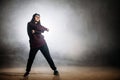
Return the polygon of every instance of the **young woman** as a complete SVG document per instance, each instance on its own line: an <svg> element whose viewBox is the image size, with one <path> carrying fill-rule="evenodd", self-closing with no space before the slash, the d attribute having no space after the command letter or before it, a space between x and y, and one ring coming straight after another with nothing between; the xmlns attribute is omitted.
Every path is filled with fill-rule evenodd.
<svg viewBox="0 0 120 80"><path fill-rule="evenodd" d="M27 28L28 35L29 37L30 49L29 56L26 68L26 73L25 71L24 77L28 76L31 69L31 67L33 63L33 61L38 50L40 50L43 55L46 59L52 69L53 71L54 69L54 75L58 75L59 73L57 70L57 69L50 55L48 47L45 40L44 41L44 36L40 33L43 33L45 31L49 31L49 29L44 27L44 26L41 25L40 20L40 15L36 13L35 13L32 18L32 20L28 23Z"/></svg>

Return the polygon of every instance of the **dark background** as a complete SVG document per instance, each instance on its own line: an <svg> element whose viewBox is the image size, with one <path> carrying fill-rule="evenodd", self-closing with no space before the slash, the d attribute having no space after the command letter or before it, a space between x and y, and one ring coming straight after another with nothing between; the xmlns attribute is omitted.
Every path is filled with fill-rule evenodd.
<svg viewBox="0 0 120 80"><path fill-rule="evenodd" d="M23 33L19 31L19 24L25 23L23 24L26 30L26 23L30 20L33 13L37 13L33 10L33 11L30 15L29 11L29 10L33 9L35 3L37 6L41 5L43 6L48 4L48 8L51 4L54 8L53 12L54 14L54 10L61 8L65 10L69 17L65 18L67 19L66 28L79 38L83 37L82 38L82 42L80 39L81 44L86 39L85 46L88 49L85 49L83 53L79 52L76 53L76 56L72 57L68 56L69 52L65 54L60 55L60 53L65 51L68 48L64 49L61 49L64 51L57 50L54 48L50 46L51 52L54 54L51 54L56 64L62 66L66 65L91 66L102 66L115 67L120 68L120 55L119 50L120 46L119 43L120 39L119 30L119 4L118 0L50 0L43 1L41 0L12 0L1 0L0 3L0 68L13 67L22 67L26 66L29 50L28 37L25 43L24 38L25 37L19 36ZM47 63L44 58L41 54L36 54L38 55L35 60L34 62L34 66L45 66L48 64ZM28 15L27 14L29 14L30 18L25 21L21 19L18 18L22 17L21 18ZM80 20L83 20L81 21L86 23L81 28ZM34 4L30 8L32 9L26 9L26 6L30 6L29 4ZM84 19L81 19L80 15L84 15ZM69 9L65 7L67 6L65 5L70 5ZM77 47L78 51L83 49L78 47ZM45 9L43 10L47 10L47 9L43 7L39 7ZM55 16L48 13L48 15L53 16L51 17ZM70 13L69 11L70 10L74 13ZM28 34L25 31L25 36ZM60 14L55 14L59 16L60 18ZM77 52L74 49L73 50L73 52ZM60 44L56 42L56 44L63 45L61 44ZM64 45L67 42L63 42ZM48 40L48 44L50 45L49 42ZM85 45L81 45L81 47L83 46ZM25 10L28 10L28 12L26 11ZM39 11L42 12L42 10ZM64 21L64 19L61 20ZM70 44L72 43L67 43Z"/></svg>

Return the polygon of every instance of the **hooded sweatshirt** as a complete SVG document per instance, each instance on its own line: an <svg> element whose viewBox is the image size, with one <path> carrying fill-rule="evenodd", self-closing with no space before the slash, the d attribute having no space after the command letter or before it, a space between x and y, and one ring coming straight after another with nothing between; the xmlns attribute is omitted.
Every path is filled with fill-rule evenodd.
<svg viewBox="0 0 120 80"><path fill-rule="evenodd" d="M44 39L44 36L41 34L48 29L43 26L39 24L34 24L36 23L29 22L27 26L27 31L29 38L30 47L33 48L37 48L42 46L47 43L46 42ZM35 33L32 33L32 30L35 30Z"/></svg>

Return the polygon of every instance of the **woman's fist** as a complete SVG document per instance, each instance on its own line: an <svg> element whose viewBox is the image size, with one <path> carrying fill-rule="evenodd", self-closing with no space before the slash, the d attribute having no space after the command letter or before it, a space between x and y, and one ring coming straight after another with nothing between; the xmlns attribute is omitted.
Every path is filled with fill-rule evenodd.
<svg viewBox="0 0 120 80"><path fill-rule="evenodd" d="M32 30L32 34L36 33L35 32L35 30Z"/></svg>

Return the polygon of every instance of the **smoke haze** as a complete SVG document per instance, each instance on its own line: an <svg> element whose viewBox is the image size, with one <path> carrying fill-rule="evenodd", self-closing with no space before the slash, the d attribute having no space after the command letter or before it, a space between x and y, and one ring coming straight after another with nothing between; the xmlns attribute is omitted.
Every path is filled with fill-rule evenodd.
<svg viewBox="0 0 120 80"><path fill-rule="evenodd" d="M35 0L4 0L0 2L0 35L0 68L5 67L21 67L26 66L27 58L28 60L29 50L29 39L27 33L27 24L31 19L33 14L38 12L41 16L41 24L46 27L50 29L50 31L48 32L44 32L43 34L50 50L51 55L53 59L57 65L78 65L105 66L113 66L118 67L120 66L119 59L120 54L119 53L119 30L118 25L119 27L118 18L118 3L114 1L88 0ZM40 51L39 51L34 62L34 66L41 66L48 65L41 53Z"/></svg>

